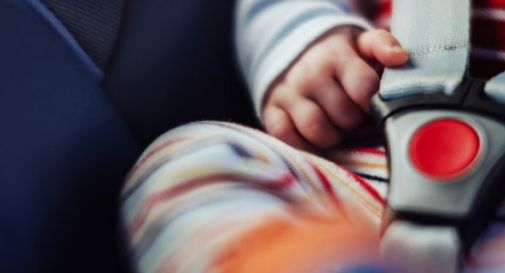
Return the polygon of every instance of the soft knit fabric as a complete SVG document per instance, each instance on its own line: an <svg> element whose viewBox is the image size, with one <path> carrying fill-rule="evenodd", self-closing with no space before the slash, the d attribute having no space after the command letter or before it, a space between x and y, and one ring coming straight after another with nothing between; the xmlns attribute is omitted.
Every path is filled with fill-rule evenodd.
<svg viewBox="0 0 505 273"><path fill-rule="evenodd" d="M356 9L344 0L290 0L286 1L272 0L240 0L237 5L235 34L236 46L242 72L247 82L253 98L256 109L259 113L265 92L271 84L300 54L303 50L319 37L331 29L343 25L352 25L366 29L373 28L366 20L357 13Z"/></svg>
<svg viewBox="0 0 505 273"><path fill-rule="evenodd" d="M387 173L384 149L367 148L339 151L334 156L338 164L298 151L263 133L233 124L221 123L200 123L181 127L162 136L148 148L131 171L122 194L122 216L127 232L132 256L137 272L146 273L214 272L219 273L281 273L285 272L336 273L349 266L374 263L385 196ZM465 272L505 272L505 223L499 214L494 224L475 247L467 262Z"/></svg>
<svg viewBox="0 0 505 273"><path fill-rule="evenodd" d="M239 0L237 8L235 39L241 68L250 90L259 114L265 94L272 83L312 42L332 28L344 25L351 25L365 29L374 27L388 28L391 14L391 0L290 0L286 1L272 0ZM488 79L505 70L505 0L473 0L471 42L473 47L471 51L470 70L473 76Z"/></svg>

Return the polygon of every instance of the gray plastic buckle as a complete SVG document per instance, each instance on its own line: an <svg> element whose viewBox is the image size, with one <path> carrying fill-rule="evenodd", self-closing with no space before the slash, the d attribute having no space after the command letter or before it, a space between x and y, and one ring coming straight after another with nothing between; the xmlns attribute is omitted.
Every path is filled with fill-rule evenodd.
<svg viewBox="0 0 505 273"><path fill-rule="evenodd" d="M469 214L483 182L487 175L505 153L505 127L500 123L487 117L466 112L443 110L425 110L396 115L387 120L386 125L391 171L391 182L388 199L388 204L393 211L400 211L411 212L455 219L463 219ZM463 121L474 128L480 137L480 152L477 160L473 165L471 170L457 177L448 183L437 183L431 178L420 173L412 163L409 156L409 145L412 137L417 130L429 121L450 118Z"/></svg>
<svg viewBox="0 0 505 273"><path fill-rule="evenodd" d="M382 241L381 251L391 262L399 261L401 266L406 267L404 272L423 273L449 273L458 272L464 254L480 234L496 208L493 202L501 201L505 194L504 176L502 170L505 165L505 126L492 118L474 113L450 110L422 110L424 111L401 112L389 118L386 122L386 127L391 173L388 200L388 207ZM428 123L441 119L452 119L461 121L473 128L479 137L479 153L469 169L443 182L420 172L411 161L409 149L413 137L418 130Z"/></svg>

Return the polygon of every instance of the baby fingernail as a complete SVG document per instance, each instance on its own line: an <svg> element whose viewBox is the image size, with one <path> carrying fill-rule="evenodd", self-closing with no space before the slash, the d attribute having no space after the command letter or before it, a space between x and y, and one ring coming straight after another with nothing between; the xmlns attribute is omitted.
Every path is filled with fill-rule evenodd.
<svg viewBox="0 0 505 273"><path fill-rule="evenodd" d="M392 52L395 53L402 53L406 52L402 47L398 46L393 46L391 49Z"/></svg>

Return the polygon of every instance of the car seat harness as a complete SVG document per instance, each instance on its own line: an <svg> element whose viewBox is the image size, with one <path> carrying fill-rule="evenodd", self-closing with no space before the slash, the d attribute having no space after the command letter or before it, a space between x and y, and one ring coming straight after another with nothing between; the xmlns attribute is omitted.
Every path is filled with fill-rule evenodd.
<svg viewBox="0 0 505 273"><path fill-rule="evenodd" d="M372 111L385 130L390 163L390 186L381 244L381 253L400 263L404 272L428 272L455 273L461 271L465 256L495 215L505 196L505 110L505 72L489 80L471 78L468 74L468 67L470 51L470 22L471 0L395 0L393 4L392 31L410 55L410 62L402 67L385 69L379 93L373 98Z"/></svg>

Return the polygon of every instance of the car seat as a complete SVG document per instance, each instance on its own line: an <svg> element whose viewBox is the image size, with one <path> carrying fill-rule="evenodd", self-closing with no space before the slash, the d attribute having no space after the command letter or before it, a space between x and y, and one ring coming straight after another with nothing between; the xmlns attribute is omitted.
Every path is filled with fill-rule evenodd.
<svg viewBox="0 0 505 273"><path fill-rule="evenodd" d="M247 109L248 100L236 74L232 60L230 31L232 1L182 0L102 0L82 1L60 0L0 0L0 32L3 36L0 46L0 149L2 156L0 167L0 217L0 272L120 272L123 268L117 245L117 197L123 177L146 144L160 133L174 126L197 119L213 119L230 120L252 124L256 118Z"/></svg>

